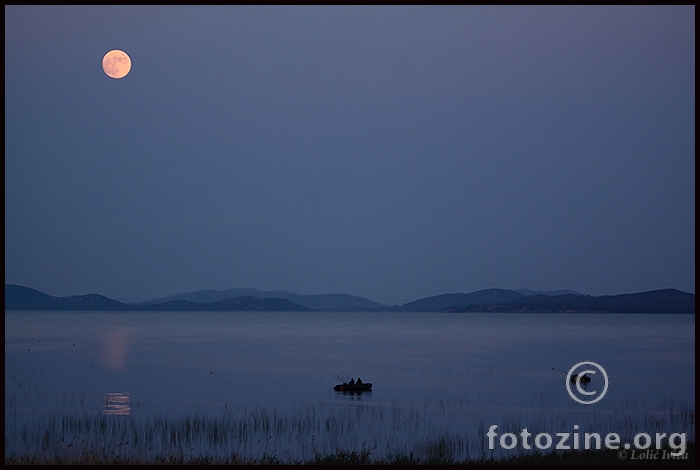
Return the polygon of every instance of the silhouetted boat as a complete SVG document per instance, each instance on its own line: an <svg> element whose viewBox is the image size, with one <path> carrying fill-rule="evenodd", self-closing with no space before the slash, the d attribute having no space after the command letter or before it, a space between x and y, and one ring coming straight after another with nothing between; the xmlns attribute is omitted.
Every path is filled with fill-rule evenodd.
<svg viewBox="0 0 700 470"><path fill-rule="evenodd" d="M353 385L345 383L337 385L333 387L335 391L347 392L351 392L371 391L372 383L351 384Z"/></svg>
<svg viewBox="0 0 700 470"><path fill-rule="evenodd" d="M591 379L587 374L583 374L580 379L580 382L583 383L588 383L592 380ZM577 381L578 374L572 374L570 378L570 380L573 384L574 383Z"/></svg>
<svg viewBox="0 0 700 470"><path fill-rule="evenodd" d="M581 377L580 382L585 384L591 382L591 377L584 373ZM572 374L570 377L570 381L571 383L575 383L576 382L579 375L580 374ZM568 373L560 369L558 370L563 373L568 374ZM555 370L554 366L553 368L552 366L552 370Z"/></svg>

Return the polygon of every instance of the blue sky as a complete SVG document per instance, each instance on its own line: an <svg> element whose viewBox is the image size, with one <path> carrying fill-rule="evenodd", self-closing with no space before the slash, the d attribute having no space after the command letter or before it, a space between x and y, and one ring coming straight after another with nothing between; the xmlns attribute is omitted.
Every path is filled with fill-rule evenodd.
<svg viewBox="0 0 700 470"><path fill-rule="evenodd" d="M672 287L695 292L695 6L667 7L83 7L5 6L5 279L55 295L99 293L128 302L201 289L244 287L311 294L345 292L393 305L444 292L469 292L486 288L571 289L594 295L624 293ZM119 48L130 54L133 69L123 80L110 79L100 69L103 54Z"/></svg>

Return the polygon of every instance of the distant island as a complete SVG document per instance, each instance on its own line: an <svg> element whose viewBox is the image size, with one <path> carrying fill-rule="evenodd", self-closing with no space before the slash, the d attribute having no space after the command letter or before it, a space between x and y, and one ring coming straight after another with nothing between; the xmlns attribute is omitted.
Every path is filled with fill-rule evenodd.
<svg viewBox="0 0 700 470"><path fill-rule="evenodd" d="M97 294L56 297L24 286L5 284L5 310L90 311L311 311L412 311L457 313L461 312L510 313L695 313L695 295L674 289L664 289L631 294L592 296L566 291L537 292L528 290L487 289L469 293L444 294L419 299L402 305L386 306L365 298L343 294L303 295L282 291L258 291L254 289L233 289L221 291L209 290L176 295L145 302L128 304Z"/></svg>
<svg viewBox="0 0 700 470"><path fill-rule="evenodd" d="M444 312L488 312L519 313L684 313L695 313L695 295L674 289L658 290L631 294L596 296L598 297L568 294L555 296L536 295L529 297L511 299L503 302L483 304L474 304L466 306L450 306L440 310Z"/></svg>
<svg viewBox="0 0 700 470"><path fill-rule="evenodd" d="M243 296L206 303L195 302L183 299L169 300L156 303L146 303L126 304L98 294L81 295L65 297L55 297L27 287L5 284L5 310L93 311L306 311L310 309L294 303L286 299L261 299L251 296Z"/></svg>

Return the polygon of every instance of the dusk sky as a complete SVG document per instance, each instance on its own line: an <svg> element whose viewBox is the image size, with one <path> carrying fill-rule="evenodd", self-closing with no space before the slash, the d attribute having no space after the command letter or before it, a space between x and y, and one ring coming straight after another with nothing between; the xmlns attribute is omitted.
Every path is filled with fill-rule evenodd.
<svg viewBox="0 0 700 470"><path fill-rule="evenodd" d="M695 293L695 7L271 7L5 6L5 280L58 296L97 293L128 302L205 289L251 288L311 294L348 293L388 304L402 304L425 296L490 288L569 289L596 296L669 288ZM109 78L102 70L102 56L117 48L130 55L133 69L122 79Z"/></svg>

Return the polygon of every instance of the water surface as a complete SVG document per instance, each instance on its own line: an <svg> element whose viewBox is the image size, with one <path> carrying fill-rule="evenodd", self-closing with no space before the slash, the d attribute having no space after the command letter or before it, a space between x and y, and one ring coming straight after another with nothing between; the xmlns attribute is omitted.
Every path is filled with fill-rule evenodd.
<svg viewBox="0 0 700 470"><path fill-rule="evenodd" d="M315 451L331 452L352 447L371 448L376 456L399 451L446 436L465 444L457 450L470 455L481 452L480 426L492 424L549 428L575 423L599 429L624 425L631 429L647 429L652 415L658 426L670 426L674 411L690 409L694 434L695 366L694 315L612 314L517 314L380 312L5 312L5 408L6 452L35 451L36 440L19 438L66 415L84 420L113 418L152 427L157 419L183 420L204 419L226 428L269 419L278 423L277 431L263 428L217 441L210 437L185 438L191 452L236 452L254 456L264 451L292 458L312 457ZM566 393L564 370L585 359L603 365L611 379L607 396L597 404L586 406L575 403ZM372 392L357 396L332 391L337 381L325 371L352 376L374 384ZM307 419L308 427L289 424ZM107 445L95 434L94 445ZM150 449L168 450L162 442ZM70 431L78 440L82 431Z"/></svg>

